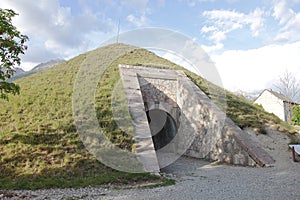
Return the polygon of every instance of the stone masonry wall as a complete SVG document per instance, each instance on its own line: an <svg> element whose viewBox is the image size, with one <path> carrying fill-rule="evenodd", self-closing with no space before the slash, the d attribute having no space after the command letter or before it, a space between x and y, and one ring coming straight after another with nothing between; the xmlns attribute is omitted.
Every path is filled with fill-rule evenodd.
<svg viewBox="0 0 300 200"><path fill-rule="evenodd" d="M177 128L179 127L180 121L179 122L180 109L176 102L177 88L177 80L175 79L171 80L167 80L150 78L144 78L140 76L138 76L138 78L145 106L145 110L147 111L153 109L159 109L163 110L168 113L173 117L176 122Z"/></svg>
<svg viewBox="0 0 300 200"><path fill-rule="evenodd" d="M185 153L185 155L198 158L238 165L251 166L258 164L262 166L267 165L271 165L274 161L270 156L255 143L243 133L241 129L233 123L230 119L226 117L226 114L219 109L196 85L185 76L178 77L178 93L177 102L183 114L189 121L188 123L193 127L194 133L194 139L192 144ZM184 139L180 139L180 141L185 141L189 138Z"/></svg>

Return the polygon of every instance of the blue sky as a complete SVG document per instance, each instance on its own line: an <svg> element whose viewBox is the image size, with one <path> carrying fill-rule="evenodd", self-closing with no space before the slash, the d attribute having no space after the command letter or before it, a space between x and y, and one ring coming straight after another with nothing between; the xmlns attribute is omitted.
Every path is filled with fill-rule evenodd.
<svg viewBox="0 0 300 200"><path fill-rule="evenodd" d="M286 70L291 71L296 77L300 77L300 63L298 59L300 52L300 0L190 0L62 0L0 0L0 8L11 8L17 11L20 15L13 21L19 29L30 37L29 49L23 57L22 67L27 70L42 62L55 58L61 58L68 59L86 51L96 48L104 41L116 35L118 22L120 20L121 32L144 27L159 27L181 32L198 43L208 53L215 64L226 88L234 91L239 89L249 91L271 87L275 80ZM176 60L180 63L176 57L167 51L163 56L172 60Z"/></svg>

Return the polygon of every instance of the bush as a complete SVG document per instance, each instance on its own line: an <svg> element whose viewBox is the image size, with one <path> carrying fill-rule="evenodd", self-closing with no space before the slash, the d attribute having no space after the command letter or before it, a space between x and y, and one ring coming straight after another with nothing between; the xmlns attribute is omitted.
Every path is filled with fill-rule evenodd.
<svg viewBox="0 0 300 200"><path fill-rule="evenodd" d="M296 125L300 125L300 106L294 106L293 109L293 115L292 119L291 119L294 124Z"/></svg>

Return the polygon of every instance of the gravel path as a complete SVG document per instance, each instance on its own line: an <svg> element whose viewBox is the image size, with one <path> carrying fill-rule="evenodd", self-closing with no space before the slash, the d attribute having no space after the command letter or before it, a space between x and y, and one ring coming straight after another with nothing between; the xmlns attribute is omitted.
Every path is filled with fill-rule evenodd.
<svg viewBox="0 0 300 200"><path fill-rule="evenodd" d="M142 199L182 199L186 200L191 199L248 199L279 200L300 199L300 163L293 163L291 159L291 153L287 145L289 141L287 137L283 134L278 132L272 132L267 135L259 136L249 132L252 138L263 146L276 160L275 166L270 168L255 168L220 165L186 157L182 157L171 165L161 171L176 180L176 184L171 186L149 189L118 189L92 188L70 189L39 190L35 191L15 191L19 195L11 198L18 199L22 197L29 199L102 199L106 200L111 199L123 200Z"/></svg>

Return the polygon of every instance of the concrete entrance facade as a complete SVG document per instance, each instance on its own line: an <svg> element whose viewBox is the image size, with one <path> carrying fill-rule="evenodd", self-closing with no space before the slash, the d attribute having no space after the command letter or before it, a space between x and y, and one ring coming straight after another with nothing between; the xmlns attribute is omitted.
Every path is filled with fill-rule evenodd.
<svg viewBox="0 0 300 200"><path fill-rule="evenodd" d="M264 166L272 165L274 161L268 154L255 143L248 138L246 134L229 119L224 112L219 109L182 71L178 70L165 69L156 67L150 67L123 65L119 65L119 69L127 99L129 111L131 116L134 127L134 136L136 144L136 154L140 160L144 167L145 171L154 172L158 172L160 168L166 167L182 155L214 161L218 161L230 164L249 166L259 165Z"/></svg>

